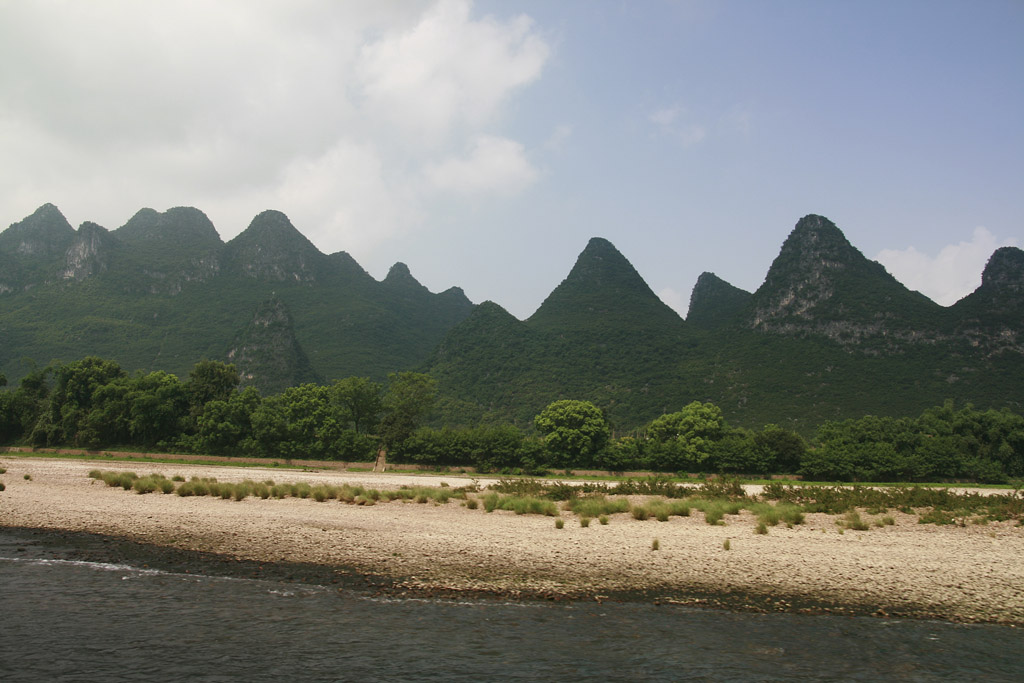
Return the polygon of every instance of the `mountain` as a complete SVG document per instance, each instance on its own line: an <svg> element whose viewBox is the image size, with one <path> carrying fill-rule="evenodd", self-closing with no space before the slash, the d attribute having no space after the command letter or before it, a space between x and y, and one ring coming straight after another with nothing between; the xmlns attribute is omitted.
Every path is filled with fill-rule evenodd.
<svg viewBox="0 0 1024 683"><path fill-rule="evenodd" d="M292 317L283 302L276 298L272 298L260 304L247 326L239 333L227 354L227 360L235 365L239 372L242 387L253 386L266 395L278 393L289 387L305 383L314 383L324 381L313 369L304 351L295 336Z"/></svg>
<svg viewBox="0 0 1024 683"><path fill-rule="evenodd" d="M704 272L699 277L692 291L686 321L689 323L703 327L711 327L737 320L750 300L751 293L734 286L710 272Z"/></svg>
<svg viewBox="0 0 1024 683"><path fill-rule="evenodd" d="M0 254L4 257L0 264L4 266L0 274L0 293L15 292L58 279L64 256L75 237L75 231L57 207L51 204L45 204L21 221L13 224L0 234Z"/></svg>
<svg viewBox="0 0 1024 683"><path fill-rule="evenodd" d="M289 311L291 332L308 359L313 375L327 379L361 375L383 380L388 373L420 366L449 329L472 312L474 306L457 287L435 295L417 282L405 266L396 267L386 280L378 283L345 251L325 256L278 211L265 211L255 217L245 231L224 244L206 215L192 207L177 207L162 213L144 208L113 232L89 222L74 230L56 207L47 204L0 234L0 368L13 382L28 369L21 359L30 358L42 365L55 359L69 361L91 354L113 359L129 370L161 369L183 375L201 358L225 359L263 301L276 300Z"/></svg>
<svg viewBox="0 0 1024 683"><path fill-rule="evenodd" d="M864 257L832 222L822 216L808 215L801 219L782 246L762 285L751 297L745 322L752 329L776 334L821 336L848 347L861 346L873 353L896 350L903 342L920 341L922 337L933 337L942 317L942 308L920 293L910 291L893 277L879 264Z"/></svg>
<svg viewBox="0 0 1024 683"><path fill-rule="evenodd" d="M553 333L589 331L597 339L603 336L680 328L682 322L678 315L658 298L628 260L606 239L592 238L567 276L544 301L528 321L531 327Z"/></svg>
<svg viewBox="0 0 1024 683"><path fill-rule="evenodd" d="M1024 366L1020 354L1023 267L1019 250L1001 250L993 256L979 291L947 310L898 283L881 265L866 259L827 218L811 215L800 220L781 248L761 287L751 295L708 273L702 274L693 290L686 322L666 309L623 256L607 240L591 240L568 275L532 317L521 323L494 304L483 305L445 337L427 365L447 397L458 397L445 405L447 422L507 418L524 425L549 402L558 398L580 398L596 402L619 430L630 429L695 400L716 402L732 423L757 429L770 421L806 432L824 421L868 414L911 415L946 399L1018 410L1024 405Z"/></svg>
<svg viewBox="0 0 1024 683"><path fill-rule="evenodd" d="M97 355L118 361L127 370L161 369L183 375L201 358L237 361L246 382L270 392L297 383L363 375L379 380L398 370L427 370L439 381L441 421L454 425L511 421L527 428L544 405L559 398L591 399L607 413L617 431L630 430L695 400L716 402L732 424L759 428L770 421L807 432L825 420L870 414L909 415L949 399L982 407L1024 409L1024 252L1008 246L993 253L977 290L948 309L897 282L882 266L864 257L829 219L812 214L797 221L756 292L743 292L711 273L702 273L693 290L686 321L660 301L626 257L604 238L590 239L566 276L531 317L520 321L492 301L474 306L457 286L434 294L418 282L405 264L396 263L381 282L374 279L346 252L323 254L279 211L261 212L240 235L224 244L203 212L184 206L161 213L145 208L113 232L88 221L75 230L55 206L46 205L0 234L0 367L13 383L26 371L23 357L42 363Z"/></svg>
<svg viewBox="0 0 1024 683"><path fill-rule="evenodd" d="M981 284L974 292L957 302L951 309L957 322L956 332L967 340L969 344L987 354L996 354L1006 351L1020 354L1024 353L1024 251L1015 247L1001 247L994 252L983 271Z"/></svg>

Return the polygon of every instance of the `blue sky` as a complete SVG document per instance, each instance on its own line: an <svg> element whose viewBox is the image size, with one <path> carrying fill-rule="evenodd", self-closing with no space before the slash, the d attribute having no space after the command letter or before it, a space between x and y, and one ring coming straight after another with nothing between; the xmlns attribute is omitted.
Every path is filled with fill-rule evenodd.
<svg viewBox="0 0 1024 683"><path fill-rule="evenodd" d="M144 2L0 1L0 222L15 222L46 201L56 203L74 225L89 219L115 229L139 209L192 205L204 210L227 240L265 208L281 209L324 252L346 250L378 279L400 260L433 292L460 285L473 301L493 300L524 319L563 278L590 236L606 237L618 247L659 295L685 315L690 289L705 269L746 290L756 289L793 225L808 212L828 216L867 257L879 260L904 283L948 305L977 286L984 263L996 246L1024 246L1024 4L1018 1L766 2L475 2Z"/></svg>

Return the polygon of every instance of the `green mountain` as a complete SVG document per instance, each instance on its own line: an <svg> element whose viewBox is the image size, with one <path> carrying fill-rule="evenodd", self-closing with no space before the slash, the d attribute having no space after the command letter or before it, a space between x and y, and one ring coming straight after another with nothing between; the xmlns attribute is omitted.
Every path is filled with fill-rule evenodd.
<svg viewBox="0 0 1024 683"><path fill-rule="evenodd" d="M280 212L266 211L257 216L245 230L225 245L204 213L184 206L161 213L144 208L114 232L88 222L75 231L55 206L46 205L0 234L0 369L14 382L29 369L22 359L29 358L42 365L54 360L70 361L92 354L115 360L127 369L163 369L183 376L200 358L225 359L261 304L274 298L290 312L293 337L308 359L312 375L329 379L357 375L383 379L387 373L421 365L449 329L472 312L474 306L457 287L436 295L417 283L404 265L397 265L383 282L374 281L347 253L322 254Z"/></svg>
<svg viewBox="0 0 1024 683"><path fill-rule="evenodd" d="M820 215L803 217L783 245L762 286L751 295L706 272L695 285L685 323L659 301L627 261L605 240L591 240L567 278L531 318L521 323L494 304L483 305L447 335L427 365L446 395L459 397L445 406L449 422L506 416L524 425L552 399L568 397L592 400L604 410L617 429L630 429L695 400L716 402L732 423L756 428L773 421L805 432L824 421L868 414L913 415L948 398L981 406L1021 408L1024 403L1024 365L1018 340L1024 338L1021 287L1024 271L1018 250L999 250L989 265L979 291L947 310L905 287L849 243L837 227Z"/></svg>
<svg viewBox="0 0 1024 683"><path fill-rule="evenodd" d="M995 251L976 291L947 309L908 289L849 243L838 227L822 216L804 216L786 239L759 289L749 294L706 272L696 281L685 322L659 299L629 262L607 239L591 239L561 284L527 320L519 320L491 301L475 307L457 287L434 294L418 283L404 264L396 263L382 281L375 280L346 252L324 255L278 211L264 211L240 234L225 244L203 212L182 206L162 213L144 208L116 231L86 222L75 231L56 207L47 204L0 234L0 368L13 383L29 369L22 359L71 361L92 354L115 360L129 370L163 369L183 376L201 358L236 361L246 382L270 393L292 384L357 375L381 379L394 370L427 370L438 379L442 420L452 425L510 421L525 427L546 404L561 397L592 400L604 410L618 431L629 430L695 400L716 402L733 424L759 428L770 421L806 432L825 420L873 414L912 415L949 398L981 407L1024 408L1024 252L1013 247Z"/></svg>
<svg viewBox="0 0 1024 683"><path fill-rule="evenodd" d="M242 387L254 386L265 395L279 393L289 387L311 382L315 383L324 381L313 369L304 351L295 336L293 320L285 304L275 297L260 304L247 326L239 333L227 354L227 360L234 364L239 372Z"/></svg>
<svg viewBox="0 0 1024 683"><path fill-rule="evenodd" d="M692 291L686 321L703 328L714 327L724 324L734 323L742 313L751 298L751 293L736 287L718 277L714 273L704 272L699 277Z"/></svg>

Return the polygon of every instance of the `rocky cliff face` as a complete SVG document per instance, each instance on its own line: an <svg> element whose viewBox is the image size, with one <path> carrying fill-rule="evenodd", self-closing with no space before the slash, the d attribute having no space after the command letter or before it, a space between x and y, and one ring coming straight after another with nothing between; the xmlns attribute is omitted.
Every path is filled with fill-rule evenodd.
<svg viewBox="0 0 1024 683"><path fill-rule="evenodd" d="M308 382L316 382L321 380L313 370L308 358L295 336L292 317L284 303L275 297L261 304L246 327L240 331L227 355L228 360L238 368L242 386L254 386L265 395L277 393L288 387Z"/></svg>
<svg viewBox="0 0 1024 683"><path fill-rule="evenodd" d="M942 308L919 293L910 291L889 274L880 264L869 260L851 244L834 224L822 216L810 215L801 219L783 245L763 284L751 297L746 320L748 328L768 333L796 336L822 336L852 349L856 348L871 354L897 352L909 344L936 343L944 339L941 330Z"/></svg>
<svg viewBox="0 0 1024 683"><path fill-rule="evenodd" d="M83 280L95 274L105 271L108 267L111 248L111 239L106 229L94 223L86 222L81 225L65 255L64 267L59 271L59 277L66 280Z"/></svg>

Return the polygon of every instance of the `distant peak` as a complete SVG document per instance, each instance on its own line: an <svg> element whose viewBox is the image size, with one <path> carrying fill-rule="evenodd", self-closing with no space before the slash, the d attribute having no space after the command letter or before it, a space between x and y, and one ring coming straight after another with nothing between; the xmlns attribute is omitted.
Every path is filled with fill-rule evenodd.
<svg viewBox="0 0 1024 683"><path fill-rule="evenodd" d="M1015 292L1024 292L1024 251L1016 247L1008 246L997 249L992 255L987 263L982 275L982 286L988 288L997 288Z"/></svg>
<svg viewBox="0 0 1024 683"><path fill-rule="evenodd" d="M397 262L391 266L385 280L391 279L408 278L412 277L411 272L407 265L402 262Z"/></svg>
<svg viewBox="0 0 1024 683"><path fill-rule="evenodd" d="M606 239L595 237L590 240L566 278L546 299L529 319L531 323L552 327L577 324L573 320L580 320L582 324L604 325L609 320L621 317L631 317L639 310L647 310L653 313L652 319L678 319L678 315L658 298L628 260Z"/></svg>
<svg viewBox="0 0 1024 683"><path fill-rule="evenodd" d="M752 295L748 292L734 286L710 272L704 272L699 277L692 291L686 321L691 322L696 322L708 324L715 324L730 320L732 316L737 315Z"/></svg>

